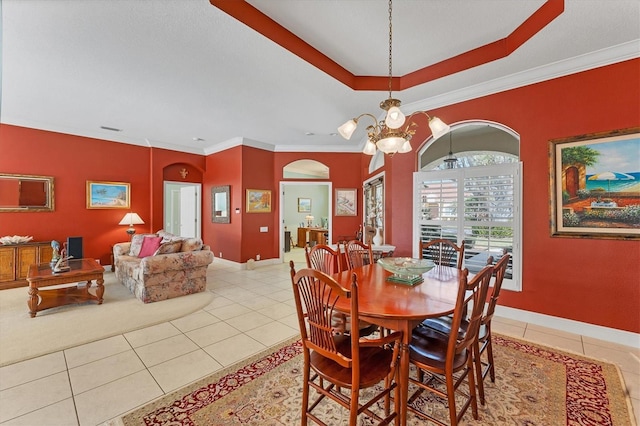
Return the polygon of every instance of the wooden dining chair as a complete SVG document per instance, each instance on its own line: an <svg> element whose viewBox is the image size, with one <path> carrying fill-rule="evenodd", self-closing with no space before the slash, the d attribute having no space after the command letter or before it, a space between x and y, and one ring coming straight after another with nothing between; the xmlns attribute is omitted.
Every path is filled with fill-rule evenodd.
<svg viewBox="0 0 640 426"><path fill-rule="evenodd" d="M460 275L459 287L452 322L452 330L459 330L465 311L469 312L467 332L461 335L457 332L445 334L427 327L417 327L413 330L411 342L409 346L410 361L417 369L417 378L409 377L409 381L418 387L408 401L407 409L420 417L442 425L446 424L413 404L423 391L427 391L447 400L451 425L457 425L469 406L471 405L473 418L478 419L478 414L473 354L483 313L484 304L493 270L493 266L486 266L468 282L466 268ZM460 397L464 402L458 411L456 397ZM468 388L465 393L461 387L464 382ZM425 380L425 372L430 376Z"/></svg>
<svg viewBox="0 0 640 426"><path fill-rule="evenodd" d="M492 382L495 382L495 371L493 357L493 350L491 340L491 323L498 300L507 266L510 259L510 254L504 254L494 267L493 272L494 279L492 289L488 293L487 301L484 305L484 309L480 327L478 333L478 338L474 350L474 361L478 390L478 396L482 405L485 405L484 378L489 374ZM424 320L420 326L431 328L444 334L449 334L452 326L452 316L444 316ZM463 336L468 328L469 323L467 319L463 317L459 329L459 336ZM493 257L489 255L488 265L493 264ZM487 361L482 361L482 355L487 352Z"/></svg>
<svg viewBox="0 0 640 426"><path fill-rule="evenodd" d="M510 259L510 254L504 254L494 267L494 280L493 287L485 307L478 334L476 346L474 349L474 364L475 364L479 399L482 405L485 405L484 378L489 374L492 382L495 382L495 370L493 356L491 325L492 320L498 300L508 263ZM482 354L487 352L487 362L482 362Z"/></svg>
<svg viewBox="0 0 640 426"><path fill-rule="evenodd" d="M317 270L329 275L334 273L338 273L342 271L342 258L339 245L336 250L326 245L316 245L310 248L306 245L305 252L307 263L307 267ZM338 332L346 334L350 334L352 321L350 316L340 312L334 312L333 323L334 329ZM378 330L378 326L364 321L358 321L359 336L367 336Z"/></svg>
<svg viewBox="0 0 640 426"><path fill-rule="evenodd" d="M339 245L335 250L329 246L324 244L317 244L312 247L305 245L305 255L308 268L319 270L327 274L339 273L343 270L342 265L341 254Z"/></svg>
<svg viewBox="0 0 640 426"><path fill-rule="evenodd" d="M464 248L465 244L464 239L459 246L451 240L445 239L434 239L427 242L420 240L419 245L419 253L420 259L428 259L432 261L437 265L455 267L461 270L464 257Z"/></svg>
<svg viewBox="0 0 640 426"><path fill-rule="evenodd" d="M326 397L349 410L349 426L355 426L359 415L363 413L380 424L390 424L398 415L398 408L395 404L392 413L390 397L394 390L394 401L399 401L399 390L397 384L397 362L402 335L399 331L378 339L362 338L354 334L349 335L335 334L331 321L338 298L350 299L350 314L355 321L359 320L357 274L353 274L350 288L344 288L328 275L320 271L307 268L296 272L292 260L289 264L304 357L302 408L301 425L307 425L308 419L320 425L327 425L311 411ZM361 389L372 388L367 402L360 403ZM384 400L384 409L374 412L372 408L378 406L376 402ZM310 389L320 396L310 403ZM351 392L343 392L347 388Z"/></svg>
<svg viewBox="0 0 640 426"><path fill-rule="evenodd" d="M363 243L357 240L351 240L345 244L346 269L351 269L373 263L373 252L371 246Z"/></svg>

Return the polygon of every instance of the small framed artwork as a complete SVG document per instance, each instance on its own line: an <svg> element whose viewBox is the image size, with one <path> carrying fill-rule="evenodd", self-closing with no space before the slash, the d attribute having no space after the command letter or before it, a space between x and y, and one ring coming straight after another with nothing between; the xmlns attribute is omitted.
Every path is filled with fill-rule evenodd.
<svg viewBox="0 0 640 426"><path fill-rule="evenodd" d="M246 213L266 213L271 212L272 207L271 190L250 189L246 189Z"/></svg>
<svg viewBox="0 0 640 426"><path fill-rule="evenodd" d="M309 198L298 198L298 212L305 213L311 212L311 199Z"/></svg>
<svg viewBox="0 0 640 426"><path fill-rule="evenodd" d="M549 143L550 175L550 213L551 236L558 237L615 239L640 239L640 137L640 127L552 140Z"/></svg>
<svg viewBox="0 0 640 426"><path fill-rule="evenodd" d="M130 209L130 184L125 182L110 182L86 181L86 205L87 209Z"/></svg>
<svg viewBox="0 0 640 426"><path fill-rule="evenodd" d="M357 216L357 202L356 198L357 190L355 189L335 189L335 216Z"/></svg>

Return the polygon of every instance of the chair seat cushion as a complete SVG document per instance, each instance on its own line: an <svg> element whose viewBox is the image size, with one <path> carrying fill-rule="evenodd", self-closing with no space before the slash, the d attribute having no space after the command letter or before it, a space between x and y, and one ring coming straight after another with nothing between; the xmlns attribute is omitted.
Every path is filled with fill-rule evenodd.
<svg viewBox="0 0 640 426"><path fill-rule="evenodd" d="M362 388L374 386L386 377L390 371L393 351L377 347L360 347L360 385ZM344 367L332 360L323 356L315 351L311 351L310 360L311 367L322 377L341 387L351 388L352 372L351 368ZM350 336L335 336L337 351L347 357L351 357Z"/></svg>
<svg viewBox="0 0 640 426"><path fill-rule="evenodd" d="M444 334L448 335L451 329L451 324L452 320L451 316L445 316L441 317L425 319L418 327L427 327L437 331ZM479 329L478 338L481 342L486 339L489 330L486 324L481 324ZM469 324L467 320L462 320L460 327L459 334L459 338L462 338L466 332Z"/></svg>
<svg viewBox="0 0 640 426"><path fill-rule="evenodd" d="M449 335L427 327L419 327L413 329L411 342L409 346L410 356L410 360L425 366L431 366L437 369L443 370L445 365ZM453 370L456 371L463 367L467 359L467 351L463 350L462 352L454 356L453 366Z"/></svg>

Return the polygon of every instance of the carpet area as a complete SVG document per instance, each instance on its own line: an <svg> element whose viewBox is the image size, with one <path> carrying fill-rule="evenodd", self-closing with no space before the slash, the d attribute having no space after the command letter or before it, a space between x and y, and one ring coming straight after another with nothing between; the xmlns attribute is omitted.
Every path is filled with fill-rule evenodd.
<svg viewBox="0 0 640 426"><path fill-rule="evenodd" d="M144 304L116 279L113 273L105 271L104 278L105 291L103 304L99 305L95 302L88 302L53 308L39 312L35 318L30 317L27 305L27 287L4 290L0 291L0 366L6 365L120 334L179 318L203 308L213 301L213 294L207 291L153 303Z"/></svg>
<svg viewBox="0 0 640 426"><path fill-rule="evenodd" d="M505 425L606 425L623 426L636 424L620 371L616 365L514 338L497 335L493 337L496 368L496 382L485 381L487 404L479 407L480 421L474 421L469 409L461 424ZM292 341L269 353L259 355L241 365L232 367L158 399L122 417L120 424L127 426L156 425L217 425L292 425L300 423L302 376L302 358L300 341ZM314 411L328 424L347 424L348 413L332 402L323 402ZM425 397L414 402L448 422L448 409L439 401ZM426 423L410 414L408 425L422 425ZM370 424L362 415L359 424Z"/></svg>

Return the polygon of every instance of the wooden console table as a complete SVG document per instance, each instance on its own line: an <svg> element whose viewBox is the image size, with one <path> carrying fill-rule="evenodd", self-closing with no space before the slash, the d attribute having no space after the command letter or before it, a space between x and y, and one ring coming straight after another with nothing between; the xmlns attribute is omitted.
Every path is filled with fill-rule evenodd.
<svg viewBox="0 0 640 426"><path fill-rule="evenodd" d="M51 260L53 252L50 241L44 242L29 242L27 243L0 245L0 290L19 287L26 287L28 283L26 279L28 274L29 268L32 264L45 263Z"/></svg>
<svg viewBox="0 0 640 426"><path fill-rule="evenodd" d="M27 302L31 318L35 317L37 312L54 307L93 300L103 304L104 285L103 275L104 269L95 259L76 259L68 262L71 269L67 272L53 273L50 263L30 265L27 279L29 283L29 297ZM43 287L70 283L77 283L77 285L52 289L39 289ZM96 280L95 295L89 292L92 285L92 280Z"/></svg>
<svg viewBox="0 0 640 426"><path fill-rule="evenodd" d="M297 247L304 248L308 242L314 241L318 244L327 244L325 235L329 230L322 228L303 227L298 229L298 233L297 234L298 238L297 243Z"/></svg>

